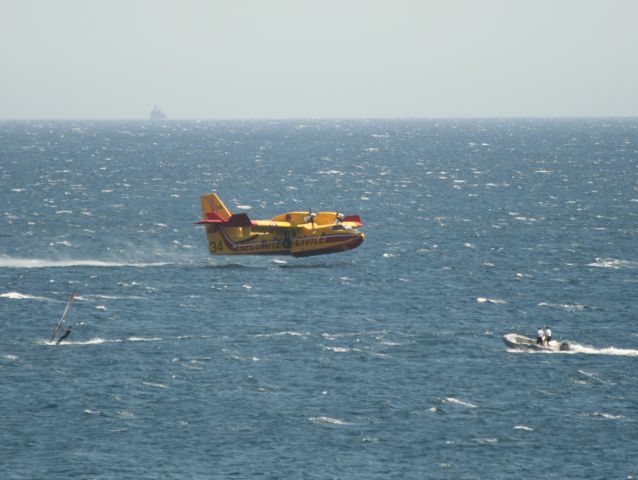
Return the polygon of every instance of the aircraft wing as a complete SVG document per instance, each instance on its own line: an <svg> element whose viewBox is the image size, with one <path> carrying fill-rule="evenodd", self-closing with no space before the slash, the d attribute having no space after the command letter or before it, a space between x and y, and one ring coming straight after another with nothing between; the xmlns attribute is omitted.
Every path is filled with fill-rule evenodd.
<svg viewBox="0 0 638 480"><path fill-rule="evenodd" d="M289 229L291 226L290 222L277 221L267 220L257 220L252 222L253 225L261 227L272 228L276 228Z"/></svg>

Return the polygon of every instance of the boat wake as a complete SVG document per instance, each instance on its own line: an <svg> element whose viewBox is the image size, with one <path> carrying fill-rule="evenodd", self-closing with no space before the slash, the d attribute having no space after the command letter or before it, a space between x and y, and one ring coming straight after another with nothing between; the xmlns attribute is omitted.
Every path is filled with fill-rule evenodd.
<svg viewBox="0 0 638 480"><path fill-rule="evenodd" d="M37 343L41 345L52 346L77 346L88 345L115 344L134 342L151 342L162 341L162 338L154 337L133 337L135 336L122 339L106 339L99 337L92 338L87 340L65 340L58 345L54 340L53 342L43 339L38 340Z"/></svg>
<svg viewBox="0 0 638 480"><path fill-rule="evenodd" d="M595 355L603 355L626 356L638 356L638 350L634 349L628 349L612 347L599 348L583 345L576 343L570 343L570 348L574 351L562 352L560 353L579 353Z"/></svg>
<svg viewBox="0 0 638 480"><path fill-rule="evenodd" d="M628 349L612 347L598 348L571 342L569 342L569 350L529 350L514 348L508 348L508 352L513 353L551 354L566 354L570 355L577 354L598 355L621 356L638 356L638 350L634 349Z"/></svg>

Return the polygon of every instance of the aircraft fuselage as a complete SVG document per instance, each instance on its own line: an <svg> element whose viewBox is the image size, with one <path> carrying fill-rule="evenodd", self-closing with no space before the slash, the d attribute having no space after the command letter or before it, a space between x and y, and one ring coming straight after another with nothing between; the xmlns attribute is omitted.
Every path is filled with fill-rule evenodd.
<svg viewBox="0 0 638 480"><path fill-rule="evenodd" d="M358 216L345 217L335 212L322 212L314 214L307 212L289 212L268 220L251 221L246 214L231 214L215 193L200 197L205 219L196 223L205 224L210 253L216 255L290 255L301 257L346 251L357 247L364 241L364 234L357 230L362 224Z"/></svg>

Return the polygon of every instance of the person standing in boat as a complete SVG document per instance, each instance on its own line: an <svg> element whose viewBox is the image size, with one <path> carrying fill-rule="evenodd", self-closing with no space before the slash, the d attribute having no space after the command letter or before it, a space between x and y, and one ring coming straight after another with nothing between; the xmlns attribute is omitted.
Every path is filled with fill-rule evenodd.
<svg viewBox="0 0 638 480"><path fill-rule="evenodd" d="M543 327L539 327L537 332L537 336L536 343L539 345L543 345L544 339L544 332L542 328Z"/></svg>
<svg viewBox="0 0 638 480"><path fill-rule="evenodd" d="M546 326L545 329L545 341L548 346L551 341L552 339L552 332L549 326Z"/></svg>

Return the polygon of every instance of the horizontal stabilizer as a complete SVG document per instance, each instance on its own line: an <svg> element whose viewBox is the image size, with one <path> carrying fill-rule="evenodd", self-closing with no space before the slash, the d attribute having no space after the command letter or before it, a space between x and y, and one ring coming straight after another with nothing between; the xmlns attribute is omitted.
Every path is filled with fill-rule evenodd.
<svg viewBox="0 0 638 480"><path fill-rule="evenodd" d="M198 221L199 222L194 222L194 224L203 224L220 223L224 223L227 221L221 217L217 214L213 212L208 212L205 214L206 218L206 219Z"/></svg>
<svg viewBox="0 0 638 480"><path fill-rule="evenodd" d="M363 225L363 224L359 216L360 215L351 215L349 216L345 216L342 221L342 222L347 223L345 222L357 224L355 225L358 227L364 226Z"/></svg>
<svg viewBox="0 0 638 480"><path fill-rule="evenodd" d="M226 227L240 227L251 226L252 223L247 214L243 213L238 214L234 214L227 220L223 219L218 215L209 211L206 215L207 218L193 223L196 224L220 224Z"/></svg>

